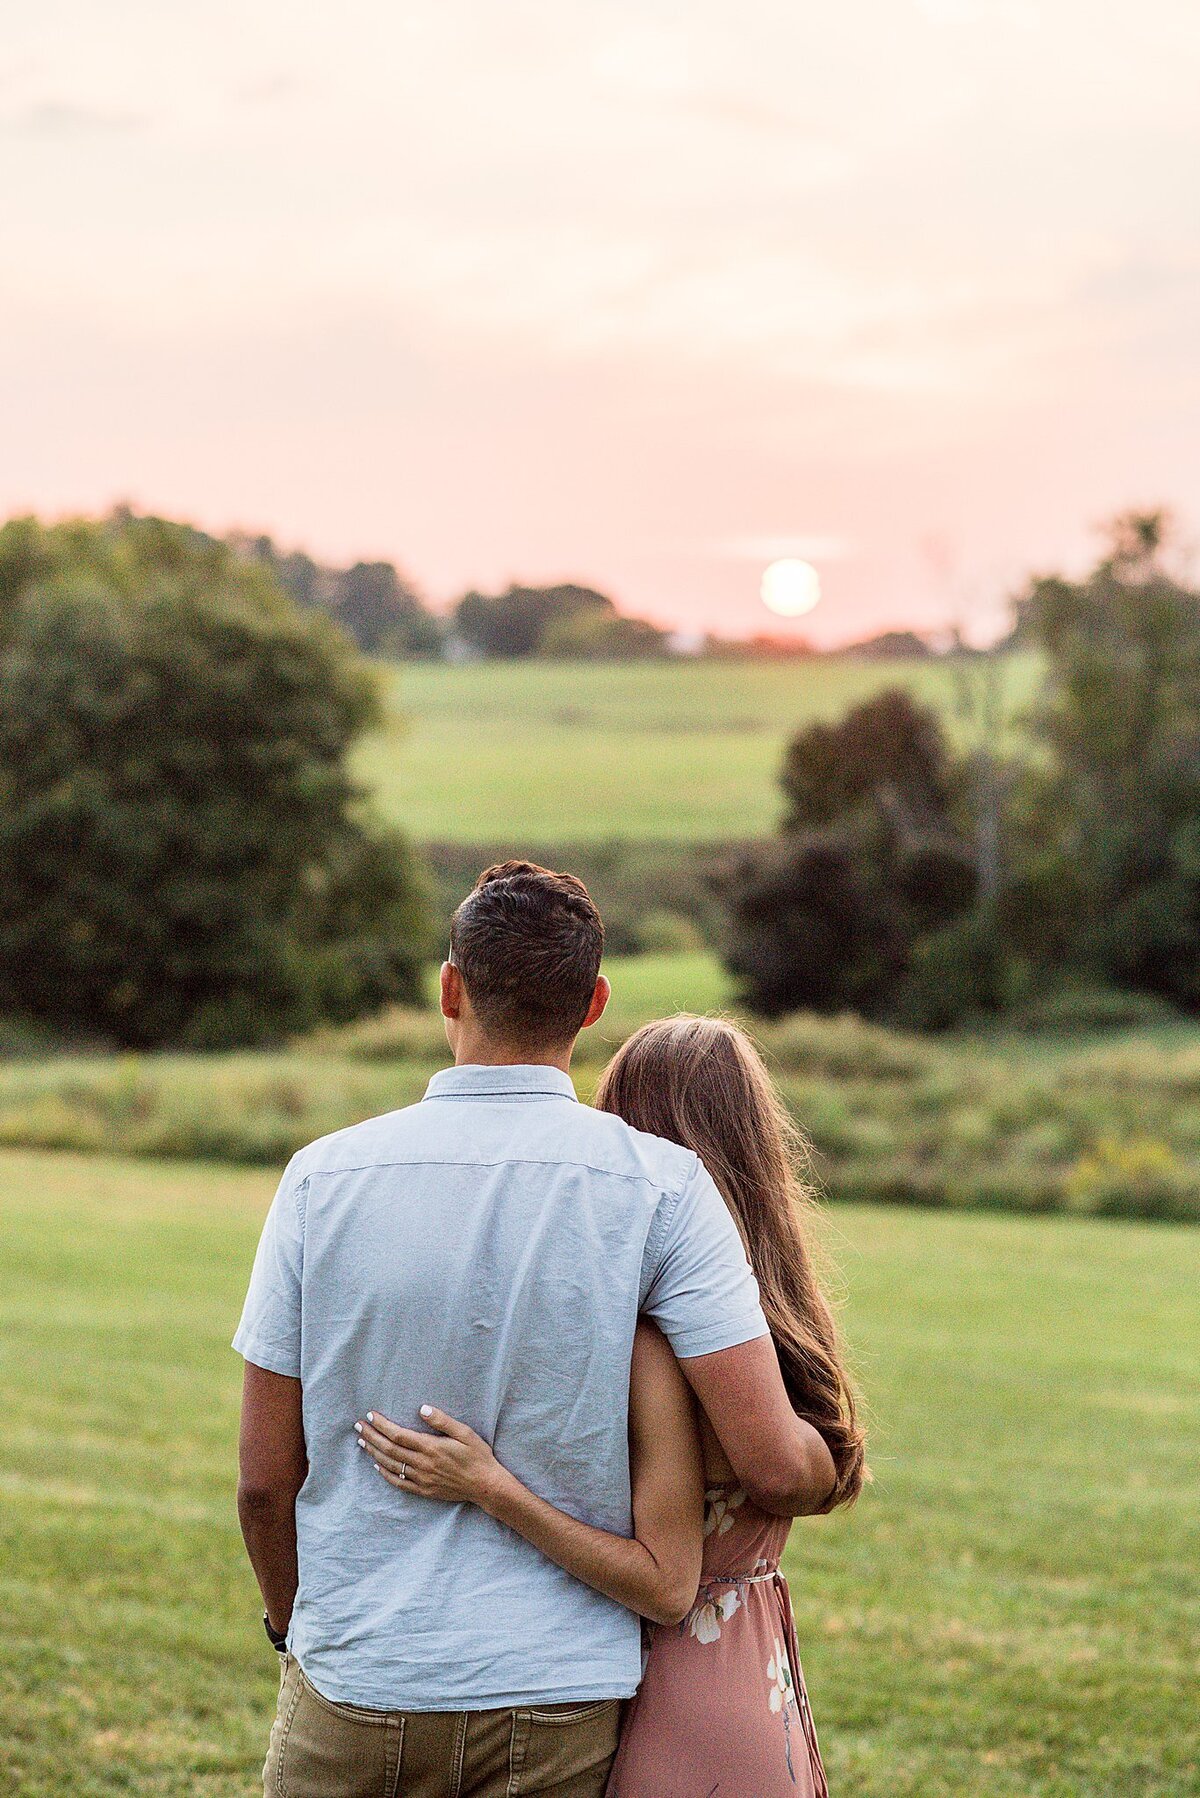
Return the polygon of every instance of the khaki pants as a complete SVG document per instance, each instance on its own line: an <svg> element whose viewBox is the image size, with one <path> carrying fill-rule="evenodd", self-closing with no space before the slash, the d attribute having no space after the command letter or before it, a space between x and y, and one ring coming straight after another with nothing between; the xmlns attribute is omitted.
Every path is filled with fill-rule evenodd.
<svg viewBox="0 0 1200 1798"><path fill-rule="evenodd" d="M457 1713L375 1711L333 1702L313 1689L293 1656L284 1661L279 1701L264 1772L264 1798L523 1798L526 1793L551 1798L602 1798L618 1741L621 1707L617 1700Z"/></svg>

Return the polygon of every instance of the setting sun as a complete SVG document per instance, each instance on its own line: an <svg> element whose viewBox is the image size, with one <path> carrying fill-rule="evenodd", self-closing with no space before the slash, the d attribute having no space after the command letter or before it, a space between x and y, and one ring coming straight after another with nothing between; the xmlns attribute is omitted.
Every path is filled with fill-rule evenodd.
<svg viewBox="0 0 1200 1798"><path fill-rule="evenodd" d="M760 590L763 603L771 612L782 617L797 617L811 612L818 605L821 595L820 577L815 567L807 561L791 558L774 561L764 570Z"/></svg>

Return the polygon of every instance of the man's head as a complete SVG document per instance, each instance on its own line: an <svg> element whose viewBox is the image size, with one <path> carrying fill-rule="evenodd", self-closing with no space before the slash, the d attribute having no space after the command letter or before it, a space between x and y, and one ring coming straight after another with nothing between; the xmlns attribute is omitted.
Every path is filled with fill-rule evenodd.
<svg viewBox="0 0 1200 1798"><path fill-rule="evenodd" d="M599 973L604 937L602 920L583 883L571 874L557 873L527 862L511 861L487 869L455 913L451 926L450 959L442 969L442 1009L451 1046L461 1061L494 1055L558 1061L568 1056L578 1032L601 1015L608 996L608 984Z"/></svg>

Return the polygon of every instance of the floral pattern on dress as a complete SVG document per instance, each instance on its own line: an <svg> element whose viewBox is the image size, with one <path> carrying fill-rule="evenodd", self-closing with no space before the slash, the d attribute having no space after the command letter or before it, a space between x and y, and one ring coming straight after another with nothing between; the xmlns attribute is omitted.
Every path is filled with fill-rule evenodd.
<svg viewBox="0 0 1200 1798"><path fill-rule="evenodd" d="M792 1702L792 1676L787 1653L776 1636L774 1644L774 1654L768 1663L767 1674L768 1680L772 1682L769 1698L769 1705L772 1712L778 1712Z"/></svg>
<svg viewBox="0 0 1200 1798"><path fill-rule="evenodd" d="M703 1645L717 1641L721 1634L721 1624L733 1616L741 1604L741 1596L735 1588L714 1599L709 1599L695 1608L691 1615L689 1633Z"/></svg>
<svg viewBox="0 0 1200 1798"><path fill-rule="evenodd" d="M768 1662L767 1675L770 1686L768 1703L772 1713L782 1713L784 1725L785 1749L788 1772L794 1784L795 1778L790 1737L792 1708L795 1702L791 1667L787 1649L776 1636L774 1642L774 1654Z"/></svg>
<svg viewBox="0 0 1200 1798"><path fill-rule="evenodd" d="M719 1536L728 1532L733 1526L735 1520L733 1513L746 1501L747 1493L740 1488L730 1491L717 1487L705 1492L704 1537L708 1537L715 1533Z"/></svg>

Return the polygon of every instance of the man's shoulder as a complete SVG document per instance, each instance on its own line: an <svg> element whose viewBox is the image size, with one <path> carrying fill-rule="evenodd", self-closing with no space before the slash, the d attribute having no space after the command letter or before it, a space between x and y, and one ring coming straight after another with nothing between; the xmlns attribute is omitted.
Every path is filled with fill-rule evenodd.
<svg viewBox="0 0 1200 1798"><path fill-rule="evenodd" d="M314 1140L300 1150L294 1158L293 1165L299 1180L323 1172L347 1171L393 1160L408 1146L414 1146L420 1133L420 1104L415 1103L342 1128Z"/></svg>
<svg viewBox="0 0 1200 1798"><path fill-rule="evenodd" d="M616 1114L599 1111L581 1104L573 1115L575 1126L571 1148L582 1157L592 1156L589 1164L616 1175L643 1180L668 1194L678 1194L695 1172L699 1160L694 1152L673 1141L634 1128Z"/></svg>
<svg viewBox="0 0 1200 1798"><path fill-rule="evenodd" d="M679 1195L699 1165L695 1153L674 1142L633 1128L619 1117L579 1103L557 1113L554 1130L539 1141L543 1133L518 1128L503 1146L507 1158L583 1167L596 1174L641 1182L670 1197ZM404 1161L472 1160L471 1142L450 1126L450 1114L418 1102L344 1128L313 1141L296 1155L291 1166L297 1183L323 1173L345 1172ZM532 1121L524 1108L513 1113L514 1126L527 1126ZM476 1145L485 1161L499 1145L494 1140Z"/></svg>

